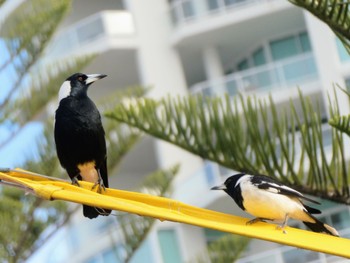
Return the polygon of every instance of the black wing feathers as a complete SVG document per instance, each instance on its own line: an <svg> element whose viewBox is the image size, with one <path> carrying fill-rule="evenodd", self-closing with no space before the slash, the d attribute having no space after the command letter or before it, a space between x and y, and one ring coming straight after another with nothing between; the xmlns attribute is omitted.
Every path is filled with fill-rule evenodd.
<svg viewBox="0 0 350 263"><path fill-rule="evenodd" d="M286 195L303 199L312 202L316 204L320 204L320 203L314 200L304 196L304 195L297 191L289 187L282 184L275 180L270 177L262 175L257 175L252 177L252 184L256 185L259 189L262 189L269 190L278 194Z"/></svg>

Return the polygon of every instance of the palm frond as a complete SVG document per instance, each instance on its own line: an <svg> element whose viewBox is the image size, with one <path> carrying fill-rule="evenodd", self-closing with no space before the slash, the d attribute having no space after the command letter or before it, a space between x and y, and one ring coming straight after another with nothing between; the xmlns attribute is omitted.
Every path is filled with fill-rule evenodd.
<svg viewBox="0 0 350 263"><path fill-rule="evenodd" d="M12 85L6 89L6 95L0 104L0 109L4 108L22 87L25 82L25 78L28 72L37 62L44 51L59 24L69 9L70 5L70 0L54 2L39 0L34 0L30 1L24 1L4 22L0 30L0 34L6 46L6 53L8 53L8 57L0 66L0 70L7 70L7 72L12 72Z"/></svg>
<svg viewBox="0 0 350 263"><path fill-rule="evenodd" d="M238 171L267 174L280 180L304 192L344 203L350 203L348 188L348 173L344 156L342 135L335 131L332 135L332 155L326 154L322 129L323 125L319 106L313 104L309 98L305 97L300 93L299 102L290 102L290 107L277 111L277 107L272 100L259 100L255 98L240 96L232 99L227 96L223 99L217 98L189 97L173 99L169 97L157 101L150 99L141 99L117 106L115 110L106 114L109 117L137 128L146 133L179 146L201 157ZM298 111L294 103L300 103L303 107Z"/></svg>
<svg viewBox="0 0 350 263"><path fill-rule="evenodd" d="M44 70L36 69L35 74L31 74L28 82L30 82L29 86L21 94L21 95L10 101L4 109L0 117L0 123L6 120L16 124L20 127L33 120L45 110L45 108L49 102L56 98L60 87L63 81L73 72L78 72L92 61L94 56L87 57L75 58L75 60L67 62L61 62L50 66L46 65Z"/></svg>
<svg viewBox="0 0 350 263"><path fill-rule="evenodd" d="M292 3L307 10L329 26L334 32L342 42L346 49L350 54L350 14L349 10L350 3L349 1L333 0L288 0Z"/></svg>
<svg viewBox="0 0 350 263"><path fill-rule="evenodd" d="M329 120L329 124L333 127L344 133L346 133L349 137L350 135L350 115L346 115L348 116L335 116L331 119Z"/></svg>

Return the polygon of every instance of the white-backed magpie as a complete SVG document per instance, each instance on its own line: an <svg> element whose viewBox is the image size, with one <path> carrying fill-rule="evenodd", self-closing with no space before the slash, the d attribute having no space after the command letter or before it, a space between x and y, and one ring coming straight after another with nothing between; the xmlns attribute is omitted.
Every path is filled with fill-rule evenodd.
<svg viewBox="0 0 350 263"><path fill-rule="evenodd" d="M303 204L302 200L306 200L318 204L318 202L307 197L306 197L301 193L265 175L251 175L243 173L238 173L226 179L226 181L222 185L211 188L213 190L224 190L236 203L241 209L256 217L256 218L247 222L248 225L260 221L269 220L271 221L282 222L282 224L279 228L284 231L284 228L287 224L288 219L291 218L301 221L313 231L324 233L336 236L339 236L338 232L332 227L320 221L311 214L320 214L321 211Z"/></svg>
<svg viewBox="0 0 350 263"><path fill-rule="evenodd" d="M63 168L65 168L73 184L79 184L77 180L82 180L94 183L94 189L97 185L99 192L106 187L108 187L107 164L105 133L102 125L100 113L94 103L87 95L88 87L94 82L107 76L100 74L92 74L88 75L80 73L76 73L66 79L62 85L59 92L59 105L55 115L54 134L58 158ZM95 218L99 215L109 215L111 211L104 209L83 205L83 215L91 219Z"/></svg>

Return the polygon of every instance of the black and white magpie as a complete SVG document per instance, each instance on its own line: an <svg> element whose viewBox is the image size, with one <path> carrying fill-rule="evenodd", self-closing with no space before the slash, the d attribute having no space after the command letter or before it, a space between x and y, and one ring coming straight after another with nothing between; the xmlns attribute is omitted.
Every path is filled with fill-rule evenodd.
<svg viewBox="0 0 350 263"><path fill-rule="evenodd" d="M94 103L87 95L88 87L94 82L107 76L100 74L93 74L87 75L80 73L76 73L65 80L59 91L59 105L56 111L55 117L54 134L58 159L67 172L73 183L79 185L78 180L88 181L94 183L94 189L97 185L99 193L108 186L107 165L105 134L101 121L100 113ZM91 219L95 218L99 215L109 215L111 211L109 210L83 205L83 215Z"/></svg>
<svg viewBox="0 0 350 263"><path fill-rule="evenodd" d="M314 232L319 232L337 236L339 236L338 232L332 227L320 221L311 214L320 214L321 211L303 204L302 199L318 204L318 202L307 197L295 190L278 182L270 177L263 175L251 175L243 173L239 173L227 178L223 185L212 187L211 190L224 190L236 203L241 209L256 217L256 218L247 222L248 225L260 221L269 220L271 221L282 222L282 225L278 227L284 231L284 228L287 224L289 218L300 220Z"/></svg>

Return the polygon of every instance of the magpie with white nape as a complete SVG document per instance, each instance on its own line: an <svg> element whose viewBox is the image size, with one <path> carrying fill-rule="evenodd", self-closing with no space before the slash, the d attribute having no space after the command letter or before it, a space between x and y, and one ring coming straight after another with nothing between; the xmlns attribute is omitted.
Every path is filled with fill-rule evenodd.
<svg viewBox="0 0 350 263"><path fill-rule="evenodd" d="M93 189L97 187L100 194L108 185L105 133L102 125L100 113L92 100L88 97L87 92L90 85L94 82L107 76L100 74L93 74L87 75L80 73L76 73L66 79L62 85L59 92L59 105L56 111L55 117L54 134L58 159L67 172L73 183L79 185L78 180L88 181L94 183ZM83 205L83 215L91 219L95 218L99 215L108 215L112 212L110 210Z"/></svg>
<svg viewBox="0 0 350 263"><path fill-rule="evenodd" d="M224 190L236 203L241 209L256 217L256 218L247 222L247 224L252 224L256 222L268 220L283 223L276 228L284 230L289 218L300 220L313 231L328 234L335 236L339 236L338 232L332 227L320 221L311 214L320 214L321 211L303 204L302 200L306 200L320 205L320 203L305 196L301 193L289 187L284 185L270 177L263 175L251 175L243 173L238 173L226 179L223 185L217 186L211 188L211 190Z"/></svg>

